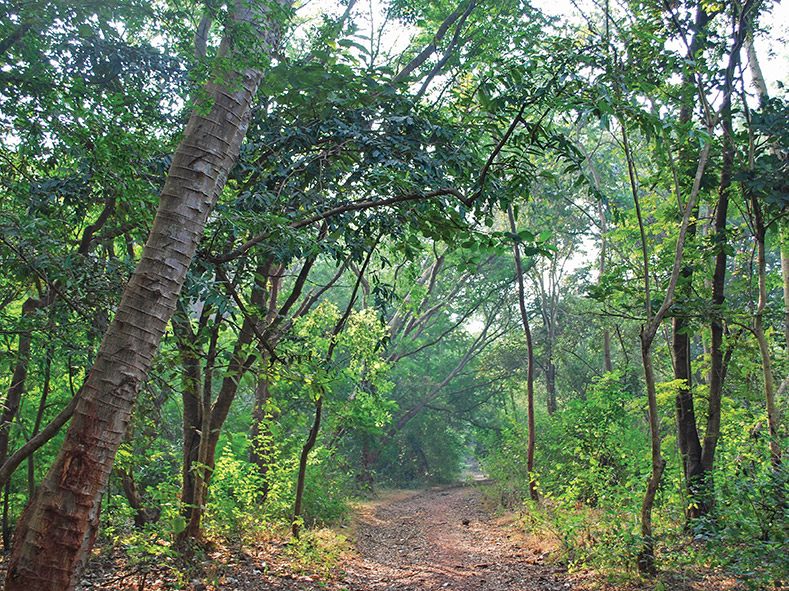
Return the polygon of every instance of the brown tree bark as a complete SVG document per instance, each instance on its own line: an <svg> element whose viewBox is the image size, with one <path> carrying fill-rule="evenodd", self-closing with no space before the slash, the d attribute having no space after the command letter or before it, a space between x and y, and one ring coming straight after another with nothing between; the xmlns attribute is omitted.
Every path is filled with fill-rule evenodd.
<svg viewBox="0 0 789 591"><path fill-rule="evenodd" d="M642 216L634 163L626 127L622 126L622 141L628 168L628 175L640 232L645 296L645 322L640 332L642 358L649 414L650 438L652 472L650 477L642 504L641 515L641 524L642 546L637 557L637 565L640 572L652 575L656 573L652 524L652 510L656 494L666 463L661 452L661 442L655 381L651 350L655 336L669 309L674 303L676 286L680 275L684 248L688 229L710 153L710 143L705 144L699 156L693 186L684 209L683 216L679 231L672 271L663 301L659 309L653 314L651 296L649 255Z"/></svg>
<svg viewBox="0 0 789 591"><path fill-rule="evenodd" d="M514 244L513 248L516 270L516 279L518 283L518 301L527 347L527 426L528 432L527 455L527 471L529 475L529 484L530 498L534 501L539 501L539 496L534 471L534 456L536 444L536 437L534 407L534 356L532 339L525 302L525 288L523 278L523 271L518 244ZM512 207L508 206L508 213L510 230L514 235L517 231Z"/></svg>
<svg viewBox="0 0 789 591"><path fill-rule="evenodd" d="M725 280L728 256L726 250L728 246L727 227L728 210L735 153L731 110L734 68L737 62L736 58L732 56L726 73L724 101L721 108L721 124L723 131L723 152L716 210L714 239L717 248L712 279L712 315L710 321L711 342L710 347L710 376L706 423L701 456L703 473L697 482L702 486L697 499L700 504L701 513L706 513L711 508L714 497L712 475L718 438L720 433L722 391L726 368L726 354L723 349L723 340L725 328L721 312L725 302Z"/></svg>
<svg viewBox="0 0 789 591"><path fill-rule="evenodd" d="M93 366L86 379L62 447L51 468L20 518L5 584L6 591L61 591L73 589L81 574L97 534L101 504L116 453L126 431L136 398L168 323L211 210L237 157L249 122L252 100L262 75L262 69L247 64L221 72L204 88L203 105L192 113L165 182L158 209L142 257L123 294L117 313L101 344ZM288 0L280 0L279 4L263 6L237 2L219 54L237 64L246 60L233 45L233 28L247 25L270 52L278 36L282 16L271 11L288 7Z"/></svg>
<svg viewBox="0 0 789 591"><path fill-rule="evenodd" d="M672 320L672 348L674 360L674 377L678 384L675 400L678 445L681 457L686 491L688 498L685 508L686 519L697 517L701 514L702 505L697 498L697 490L704 477L704 470L701 460L702 449L696 422L691 365L691 345L690 324L680 311ZM688 48L687 58L691 63L707 44L707 26L712 17L700 3L696 9L694 33ZM687 125L691 120L697 91L694 68L688 67L683 75L684 104L680 111L679 120L680 125ZM687 149L680 149L680 170L675 172L676 184L675 188L678 198L687 190L688 181L684 187L679 183L686 178L685 171L692 163L697 155L689 153ZM692 283L693 267L685 266L680 273L682 296L690 297L693 289ZM698 207L687 228L687 239L695 239L697 227L695 220L698 216Z"/></svg>

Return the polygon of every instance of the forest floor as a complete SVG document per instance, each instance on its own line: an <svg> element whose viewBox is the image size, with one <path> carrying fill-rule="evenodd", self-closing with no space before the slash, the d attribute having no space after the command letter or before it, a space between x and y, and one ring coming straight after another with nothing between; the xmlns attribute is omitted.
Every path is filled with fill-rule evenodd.
<svg viewBox="0 0 789 591"><path fill-rule="evenodd" d="M214 543L194 561L190 571L185 571L179 559L162 553L156 560L130 561L125 551L98 548L77 591L159 591L170 590L207 591L436 591L585 591L607 589L621 591L663 590L668 591L720 591L738 589L731 580L714 573L674 576L667 574L658 581L622 584L606 583L598 573L570 573L555 559L552 546L537 532L525 532L513 516L496 515L485 507L482 482L419 490L381 492L378 497L356 506L351 526L306 532L301 544L291 544L280 534L228 544Z"/></svg>
<svg viewBox="0 0 789 591"><path fill-rule="evenodd" d="M546 563L548 552L541 546L524 544L524 538L516 528L511 527L511 518L496 517L484 508L479 489L467 485L428 489L417 492L393 494L361 507L355 529L356 549L359 554L346 564L346 579L349 591L429 591L446 589L460 591L563 591L575 588L562 567Z"/></svg>

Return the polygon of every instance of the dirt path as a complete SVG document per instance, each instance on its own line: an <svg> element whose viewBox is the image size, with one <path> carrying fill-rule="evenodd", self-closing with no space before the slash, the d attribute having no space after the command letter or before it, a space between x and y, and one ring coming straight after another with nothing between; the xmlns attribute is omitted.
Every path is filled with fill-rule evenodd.
<svg viewBox="0 0 789 591"><path fill-rule="evenodd" d="M484 509L478 484L388 493L359 507L350 539L353 546L338 566L314 564L301 568L287 550L287 540L275 536L238 547L218 545L208 550L201 560L201 568L185 578L167 556L155 562L131 563L123 552L103 552L92 560L78 591L437 591L583 591L567 581L561 569L544 563L545 554L537 543L526 544L517 530ZM0 580L3 565L0 559Z"/></svg>
<svg viewBox="0 0 789 591"><path fill-rule="evenodd" d="M479 590L490 591L554 591L572 589L559 570L542 564L543 556L525 548L513 535L513 530L506 528L483 508L479 490L466 484L452 487L426 490L369 504L363 508L355 534L358 556L345 565L347 573L344 582L351 591L426 591L444 589L455 591Z"/></svg>

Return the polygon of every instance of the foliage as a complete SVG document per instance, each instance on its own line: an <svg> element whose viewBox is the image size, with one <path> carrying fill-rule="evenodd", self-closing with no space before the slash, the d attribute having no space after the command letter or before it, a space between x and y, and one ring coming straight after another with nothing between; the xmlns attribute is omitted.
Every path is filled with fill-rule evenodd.
<svg viewBox="0 0 789 591"><path fill-rule="evenodd" d="M173 558L170 541L187 526L179 501L187 396L204 394L208 413L224 385L232 382L234 397L220 426L215 466L191 465L191 472L212 471L204 524L208 536L226 536L291 520L299 458L318 407L325 415L308 462L302 521L316 527L345 520L350 497L377 484L418 485L453 481L472 448L483 461L496 502L520 511L525 524L554 536L564 557L576 567L629 568L642 542L636 518L650 463L638 334L647 304L659 309L673 270L681 209L694 185L702 146L712 155L698 176L699 203L683 254L679 289L654 347L663 453L669 462L658 491L655 536L666 565L708 562L758 586L787 584L787 467L769 461L763 369L753 320L763 321L776 382L787 373L781 255L786 256L786 92L756 105L741 96L742 78L728 91L726 74L740 76L738 34L761 35L750 20L765 8L751 3L623 2L587 10L581 24L549 19L523 2L396 2L383 3L387 17L407 26L413 41L399 56L382 51L383 31L370 29L358 6L344 17L328 15L289 35L265 70L243 147L206 229L180 299L180 321L163 340L118 455L102 535L141 562ZM0 194L0 385L10 454L32 438L77 395L141 251L185 115L202 97L196 89L228 64L217 63L219 30L227 24L230 5L116 0L110 3L7 3L0 19ZM676 432L675 397L685 383L674 379L670 319L691 337L694 409L702 437L710 398L712 323L719 322L726 334L721 353L727 358L717 455L709 479L715 509L696 522L684 522L689 504ZM544 503L527 504L525 366L509 249L515 243L525 252L526 309L535 339L537 415L536 475ZM7 482L3 518L8 531L53 459L63 433L38 450ZM346 542L311 533L287 550L306 564L339 555ZM122 471L135 480L146 508L160 509L159 521L132 528L135 512L121 493ZM712 302L716 256L726 254L725 304ZM195 26L209 15L206 56L194 51ZM730 200L725 232L715 231L722 193ZM759 241L767 248L764 277L758 277L753 254ZM731 131L721 126L728 113L716 113L728 92L733 102ZM511 233L503 215L511 206L523 228ZM787 424L779 424L772 441L786 449ZM766 285L767 305L757 315L760 280ZM258 408L257 387L266 380L264 408ZM759 236L757 207L764 208L764 235ZM200 378L187 375L190 354ZM20 385L18 409L10 394ZM264 462L250 461L253 446Z"/></svg>

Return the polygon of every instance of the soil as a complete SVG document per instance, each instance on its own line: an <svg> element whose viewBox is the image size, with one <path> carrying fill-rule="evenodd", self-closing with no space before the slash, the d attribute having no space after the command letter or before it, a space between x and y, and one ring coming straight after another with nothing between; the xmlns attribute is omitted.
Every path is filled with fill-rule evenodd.
<svg viewBox="0 0 789 591"><path fill-rule="evenodd" d="M425 490L402 498L390 498L365 508L356 529L356 546L359 556L347 563L346 578L350 591L429 591L447 589L455 591L563 591L577 588L569 581L563 568L544 563L547 554L540 548L527 548L522 537L502 518L496 518L483 508L480 491L465 484L451 487Z"/></svg>
<svg viewBox="0 0 789 591"><path fill-rule="evenodd" d="M524 539L510 519L494 516L484 508L479 485L459 485L415 491L395 491L386 493L357 507L352 525L345 531L348 540L337 569L323 570L314 564L304 566L280 537L245 544L242 550L217 545L207 552L201 563L202 572L178 580L178 569L162 564L133 568L121 558L105 555L92 561L79 591L158 591L166 589L187 589L191 591L430 591L435 590L468 591L560 591L584 589L571 583L562 567L547 564L548 553L539 546L526 547Z"/></svg>
<svg viewBox="0 0 789 591"><path fill-rule="evenodd" d="M309 534L308 541L295 549L284 534L226 544L213 543L193 561L191 569L185 568L182 559L162 553L157 559L133 563L121 549L98 548L77 591L399 591L584 591L606 589L637 591L660 588L669 591L740 591L736 582L718 573L685 573L677 577L666 572L659 583L645 581L614 585L592 572L568 574L562 565L554 561L546 541L517 527L513 517L498 516L485 508L481 490L485 482L413 491L391 491L358 506L351 526L343 530L322 530ZM5 560L0 560L0 586L4 577ZM326 548L335 555L327 561Z"/></svg>

